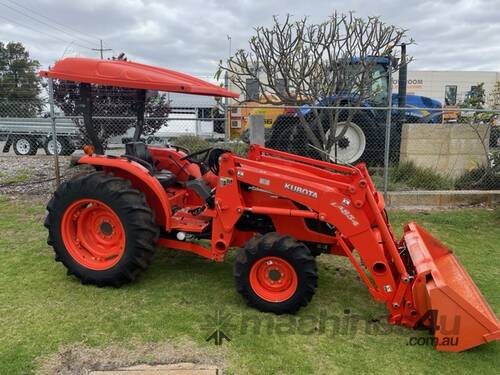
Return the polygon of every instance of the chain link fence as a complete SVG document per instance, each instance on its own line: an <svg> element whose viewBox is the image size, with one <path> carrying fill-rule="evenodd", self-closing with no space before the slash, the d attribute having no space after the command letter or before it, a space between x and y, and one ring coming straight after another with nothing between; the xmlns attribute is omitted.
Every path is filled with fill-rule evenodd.
<svg viewBox="0 0 500 375"><path fill-rule="evenodd" d="M418 190L500 190L500 111L464 109L430 108L387 108L365 107L360 108L338 107L303 107L235 106L229 110L229 129L232 139L247 139L250 116L262 116L265 129L265 143L267 147L299 155L346 164L366 163L379 190L397 191Z"/></svg>
<svg viewBox="0 0 500 375"><path fill-rule="evenodd" d="M102 87L93 92L92 110L93 128L106 153L112 155L123 155L125 144L133 140L138 112L144 111L144 130L138 139L150 145L178 145L193 152L210 147L228 148L241 155L246 155L249 139L249 123L252 115L262 120L265 131L264 146L299 155L346 164L366 163L378 188L384 191L433 190L500 190L500 111L442 108L308 107L276 107L260 105L236 105L228 107L214 98L193 99L187 96L158 93L147 94L143 108L135 90ZM9 169L9 154L29 158L36 154L58 155L63 158L91 142L83 121L84 116L79 87L75 84L55 81L53 90L54 106L51 114L49 92L39 101L19 101L0 102L0 135L3 169ZM53 121L55 125L56 143L53 142ZM67 160L61 160L61 165L66 165Z"/></svg>

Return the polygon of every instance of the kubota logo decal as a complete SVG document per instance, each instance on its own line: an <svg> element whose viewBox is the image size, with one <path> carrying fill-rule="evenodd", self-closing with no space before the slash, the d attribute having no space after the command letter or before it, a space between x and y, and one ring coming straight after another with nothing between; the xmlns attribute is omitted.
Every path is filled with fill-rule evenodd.
<svg viewBox="0 0 500 375"><path fill-rule="evenodd" d="M297 186L289 183L285 183L284 186L285 189L313 198L317 198L318 197L318 193L314 191L307 189L303 187Z"/></svg>

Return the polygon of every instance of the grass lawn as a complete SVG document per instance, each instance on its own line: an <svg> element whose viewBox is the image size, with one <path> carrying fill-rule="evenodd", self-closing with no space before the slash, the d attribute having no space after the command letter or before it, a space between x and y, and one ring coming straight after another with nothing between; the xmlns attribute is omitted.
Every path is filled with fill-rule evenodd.
<svg viewBox="0 0 500 375"><path fill-rule="evenodd" d="M80 343L93 347L104 347L111 344L127 346L131 343L162 342L186 339L209 351L215 345L204 341L216 326L214 320L218 310L223 320L222 329L232 340L221 347L229 373L289 374L382 373L491 373L494 368L500 368L500 343L488 344L464 353L437 352L430 346L407 346L410 336L427 336L428 332L388 326L384 319L386 312L384 305L375 303L353 269L342 257L319 257L319 288L311 303L294 317L263 314L247 307L233 288L232 271L232 256L223 264L211 263L193 255L164 250L158 251L152 266L137 282L119 289L83 286L66 272L61 264L54 262L52 251L46 244L46 232L43 226L45 211L42 203L15 201L0 197L0 374L21 374L35 372L42 359L66 345ZM500 235L500 216L495 211L480 209L466 209L457 211L422 213L392 212L390 216L394 226L399 229L404 221L416 219L453 249L498 315L500 311L499 279ZM347 323L357 320L363 323L356 329L347 329Z"/></svg>

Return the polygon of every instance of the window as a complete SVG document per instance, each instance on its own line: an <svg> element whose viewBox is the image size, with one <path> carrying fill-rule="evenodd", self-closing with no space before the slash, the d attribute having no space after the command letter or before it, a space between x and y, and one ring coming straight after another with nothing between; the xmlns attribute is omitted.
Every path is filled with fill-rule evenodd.
<svg viewBox="0 0 500 375"><path fill-rule="evenodd" d="M257 101L259 100L259 85L257 80L252 78L248 78L247 80L246 78L246 100Z"/></svg>
<svg viewBox="0 0 500 375"><path fill-rule="evenodd" d="M383 65L375 65L372 72L371 81L371 85L370 89L371 93L372 101L374 105L387 105L388 99L388 73Z"/></svg>
<svg viewBox="0 0 500 375"><path fill-rule="evenodd" d="M457 86L455 85L446 85L445 88L445 105L456 105L457 99Z"/></svg>

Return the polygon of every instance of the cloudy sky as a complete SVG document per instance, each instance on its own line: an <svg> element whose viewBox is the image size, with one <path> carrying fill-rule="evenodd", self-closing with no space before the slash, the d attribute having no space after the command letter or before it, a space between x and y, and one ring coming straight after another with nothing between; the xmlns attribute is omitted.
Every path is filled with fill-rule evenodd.
<svg viewBox="0 0 500 375"><path fill-rule="evenodd" d="M45 67L63 56L98 56L98 52L91 50L99 47L99 38L103 39L106 48L112 48L111 52L105 52L106 58L123 51L133 60L162 66L201 76L212 76L219 59L227 57L229 47L228 34L231 38L232 49L244 48L255 26L269 24L272 16L289 13L298 17L306 15L313 21L321 21L335 9L342 12L353 10L360 16L379 15L385 22L409 29L409 35L418 43L408 48L415 59L410 69L454 70L500 70L500 0L434 0L430 1L358 0L280 0L274 1L266 0L103 0L0 0L0 41L20 41L26 45L33 57L39 60Z"/></svg>

